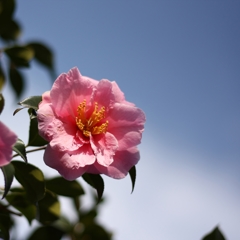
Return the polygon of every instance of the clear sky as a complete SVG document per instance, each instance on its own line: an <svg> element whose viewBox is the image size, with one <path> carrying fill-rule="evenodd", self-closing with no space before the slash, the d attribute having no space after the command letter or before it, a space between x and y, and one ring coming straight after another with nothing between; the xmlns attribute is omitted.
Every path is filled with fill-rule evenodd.
<svg viewBox="0 0 240 240"><path fill-rule="evenodd" d="M119 181L106 178L106 203L101 210L100 219L110 230L115 230L115 240L144 240L148 239L175 240L199 239L218 224L228 239L240 239L240 203L240 106L240 1L207 0L203 1L170 0L160 1L155 0L112 1L108 0L94 1L81 0L59 1L37 0L33 1L17 1L18 5L16 17L22 24L24 31L20 42L24 43L29 40L41 40L48 44L56 52L56 68L58 75L77 65L82 74L99 80L103 78L116 81L125 94L127 100L133 102L146 112L147 122L141 146L141 159L137 167L137 180L135 192L130 196L131 186L129 178ZM49 76L37 64L33 63L31 70L25 72L29 85L23 97L38 95L51 88ZM6 104L10 109L3 112L1 119L23 139L28 139L23 134L24 125L19 125L26 113L21 112L14 119L11 115L16 106L12 100ZM41 156L33 160L29 154L29 162L38 165L41 161ZM5 99L10 94L8 85L5 89Z"/></svg>

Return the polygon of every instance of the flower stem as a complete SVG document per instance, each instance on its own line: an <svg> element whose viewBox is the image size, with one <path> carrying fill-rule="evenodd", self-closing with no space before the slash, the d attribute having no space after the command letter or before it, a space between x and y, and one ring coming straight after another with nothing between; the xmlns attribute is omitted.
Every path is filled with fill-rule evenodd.
<svg viewBox="0 0 240 240"><path fill-rule="evenodd" d="M36 152L37 151L46 149L46 146L42 146L42 147L37 148L26 151L26 153ZM13 158L17 156L19 156L18 152L17 154L15 154L11 157Z"/></svg>

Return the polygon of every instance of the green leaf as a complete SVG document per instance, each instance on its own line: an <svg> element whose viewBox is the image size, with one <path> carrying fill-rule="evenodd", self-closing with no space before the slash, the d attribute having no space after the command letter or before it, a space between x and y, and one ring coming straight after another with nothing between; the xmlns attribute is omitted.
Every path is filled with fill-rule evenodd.
<svg viewBox="0 0 240 240"><path fill-rule="evenodd" d="M27 163L27 159L25 146L24 142L20 139L19 138L13 147L13 151L14 151L21 156L26 163Z"/></svg>
<svg viewBox="0 0 240 240"><path fill-rule="evenodd" d="M29 136L28 145L31 146L43 146L47 144L48 144L48 142L42 138L39 134L38 129L38 122L33 109L29 109L30 121Z"/></svg>
<svg viewBox="0 0 240 240"><path fill-rule="evenodd" d="M129 170L129 174L132 182L132 191L131 194L134 190L136 178L136 167L134 166Z"/></svg>
<svg viewBox="0 0 240 240"><path fill-rule="evenodd" d="M15 0L9 0L5 1L1 1L0 4L0 16L1 18L10 19L12 16L14 12L15 8Z"/></svg>
<svg viewBox="0 0 240 240"><path fill-rule="evenodd" d="M6 196L11 186L14 176L15 170L12 164L10 162L8 165L1 167L2 172L3 172L5 184L4 195L3 193L2 199Z"/></svg>
<svg viewBox="0 0 240 240"><path fill-rule="evenodd" d="M84 231L78 239L83 239L100 240L111 240L112 238L112 233L109 232L100 225L95 223L94 224L88 225L84 228Z"/></svg>
<svg viewBox="0 0 240 240"><path fill-rule="evenodd" d="M10 19L6 21L5 20L4 25L1 25L0 30L0 32L2 39L6 41L15 40L18 38L21 33L21 29L17 21L15 20Z"/></svg>
<svg viewBox="0 0 240 240"><path fill-rule="evenodd" d="M34 52L32 48L25 46L12 46L14 47L6 48L4 51L10 59L14 66L19 67L29 67L29 63L32 58L33 58L34 54Z"/></svg>
<svg viewBox="0 0 240 240"><path fill-rule="evenodd" d="M20 72L14 67L10 67L9 71L9 75L11 87L12 87L15 93L17 98L19 98L23 92L25 84L24 85L24 80Z"/></svg>
<svg viewBox="0 0 240 240"><path fill-rule="evenodd" d="M53 70L53 57L52 50L48 47L42 43L38 42L31 42L33 43L29 43L27 46L33 49L34 53L34 56L37 61L41 64L48 68L49 70Z"/></svg>
<svg viewBox="0 0 240 240"><path fill-rule="evenodd" d="M5 79L6 80L4 72L1 66L1 63L0 66L0 90L1 92L5 83Z"/></svg>
<svg viewBox="0 0 240 240"><path fill-rule="evenodd" d="M56 194L48 190L46 190L46 193L43 199L38 202L38 219L41 223L46 224L52 223L58 219L59 219L60 215L60 202L59 202Z"/></svg>
<svg viewBox="0 0 240 240"><path fill-rule="evenodd" d="M1 203L0 204L0 238L6 240L10 239L9 231L13 224L13 222L11 218L10 214L6 206Z"/></svg>
<svg viewBox="0 0 240 240"><path fill-rule="evenodd" d="M29 200L27 194L24 192L13 192L15 193L8 194L6 197L6 198L9 203L10 204L23 214L27 219L29 223L30 225L32 221L32 220L36 218L37 211L37 207L30 201Z"/></svg>
<svg viewBox="0 0 240 240"><path fill-rule="evenodd" d="M43 226L38 228L31 234L31 236L27 239L30 240L58 240L62 239L62 238L65 233L65 232L60 229L57 228L52 226Z"/></svg>
<svg viewBox="0 0 240 240"><path fill-rule="evenodd" d="M225 240L225 238L217 226L214 230L202 238L202 240Z"/></svg>
<svg viewBox="0 0 240 240"><path fill-rule="evenodd" d="M102 197L104 189L104 182L101 176L97 174L92 174L86 173L82 175L82 178L91 186L96 189L98 196L98 201L100 201Z"/></svg>
<svg viewBox="0 0 240 240"><path fill-rule="evenodd" d="M44 197L45 191L45 186L44 177L42 171L36 167L30 164L27 164L23 162L17 161L13 161L10 163L12 163L15 169L15 176L16 178L23 187L25 189L27 196L29 200L30 201L34 203L40 200Z"/></svg>
<svg viewBox="0 0 240 240"><path fill-rule="evenodd" d="M57 178L50 179L46 181L46 188L59 195L70 197L74 198L83 194L84 194L84 191L81 186L77 181L69 181L61 177L55 177Z"/></svg>
<svg viewBox="0 0 240 240"><path fill-rule="evenodd" d="M3 95L0 93L0 115L2 113L4 106L5 103Z"/></svg>
<svg viewBox="0 0 240 240"><path fill-rule="evenodd" d="M42 100L42 96L32 96L30 97L29 97L18 103L20 105L24 107L25 108L31 108L35 110L38 110L38 106L39 104Z"/></svg>

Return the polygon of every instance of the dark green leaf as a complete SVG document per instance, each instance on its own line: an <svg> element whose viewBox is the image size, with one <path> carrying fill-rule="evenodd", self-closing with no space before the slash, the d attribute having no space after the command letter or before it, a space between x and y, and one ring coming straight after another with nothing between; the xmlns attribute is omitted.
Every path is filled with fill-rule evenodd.
<svg viewBox="0 0 240 240"><path fill-rule="evenodd" d="M77 181L69 181L61 177L55 177L57 178L50 179L46 181L46 188L59 195L60 195L73 198L81 195L84 194L84 191L81 186Z"/></svg>
<svg viewBox="0 0 240 240"><path fill-rule="evenodd" d="M0 90L1 92L5 83L5 75L3 70L1 66L1 63L0 66Z"/></svg>
<svg viewBox="0 0 240 240"><path fill-rule="evenodd" d="M66 233L60 229L57 228L52 226L43 226L38 228L31 234L31 236L27 239L30 240L58 240L62 239L62 236Z"/></svg>
<svg viewBox="0 0 240 240"><path fill-rule="evenodd" d="M129 170L129 174L132 182L132 193L134 190L136 178L136 167L134 166Z"/></svg>
<svg viewBox="0 0 240 240"><path fill-rule="evenodd" d="M81 237L77 239L83 239L100 240L111 240L112 233L109 232L101 226L95 223L96 224L89 225L85 227L84 231L81 235Z"/></svg>
<svg viewBox="0 0 240 240"><path fill-rule="evenodd" d="M4 26L3 24L0 24L0 34L3 40L8 41L12 40L16 40L19 36L21 32L21 29L19 25L15 20L9 19L4 22Z"/></svg>
<svg viewBox="0 0 240 240"><path fill-rule="evenodd" d="M225 240L225 238L217 226L214 230L202 238L202 240Z"/></svg>
<svg viewBox="0 0 240 240"><path fill-rule="evenodd" d="M30 97L29 97L18 103L20 105L24 107L25 108L31 108L35 110L38 110L38 106L39 104L42 100L42 96L32 96Z"/></svg>
<svg viewBox="0 0 240 240"><path fill-rule="evenodd" d="M0 204L0 237L1 239L8 240L10 237L9 233L11 226L12 228L13 222L11 218L10 214L7 210L6 206L1 203Z"/></svg>
<svg viewBox="0 0 240 240"><path fill-rule="evenodd" d="M15 193L8 194L6 197L6 198L9 203L10 204L23 214L27 219L29 223L30 225L31 223L31 221L36 218L37 210L36 206L30 201L29 200L27 194L24 192L13 192Z"/></svg>
<svg viewBox="0 0 240 240"><path fill-rule="evenodd" d="M102 197L104 189L104 182L101 176L96 174L92 174L86 173L82 175L83 179L91 186L96 189L98 196L98 200L100 201Z"/></svg>
<svg viewBox="0 0 240 240"><path fill-rule="evenodd" d="M52 192L48 190L46 190L46 193L43 199L38 202L38 211L39 221L44 224L48 224L53 222L57 220L60 216L60 204L58 200L57 195Z"/></svg>
<svg viewBox="0 0 240 240"><path fill-rule="evenodd" d="M5 184L4 195L3 193L2 199L6 196L11 186L14 176L14 171L15 173L13 165L10 162L8 165L1 167L2 172L3 172Z"/></svg>
<svg viewBox="0 0 240 240"><path fill-rule="evenodd" d="M32 58L33 58L34 54L34 52L32 48L25 46L13 46L15 47L7 48L4 51L10 59L13 64L17 67L29 67L29 63Z"/></svg>
<svg viewBox="0 0 240 240"><path fill-rule="evenodd" d="M0 1L0 17L6 19L10 19L12 16L14 12L15 8L15 0L6 0L8 1L2 0L4 1Z"/></svg>
<svg viewBox="0 0 240 240"><path fill-rule="evenodd" d="M38 42L31 42L33 43L29 43L27 46L33 49L34 53L34 56L37 61L41 64L48 68L48 69L53 70L53 57L52 50L50 50L50 48L43 44Z"/></svg>
<svg viewBox="0 0 240 240"><path fill-rule="evenodd" d="M13 161L10 163L12 163L15 169L15 176L16 178L26 191L27 196L30 201L34 203L38 201L44 197L45 191L45 186L44 177L42 171L36 167L30 164L27 164L23 162L17 161Z"/></svg>
<svg viewBox="0 0 240 240"><path fill-rule="evenodd" d="M17 98L19 98L23 92L24 88L24 80L21 74L16 68L12 67L10 67L9 71L10 83L15 93Z"/></svg>
<svg viewBox="0 0 240 240"><path fill-rule="evenodd" d="M31 146L43 146L47 144L48 142L42 138L39 134L38 129L38 123L37 119L35 115L35 110L33 109L29 109L30 121L29 136L28 145Z"/></svg>
<svg viewBox="0 0 240 240"><path fill-rule="evenodd" d="M5 103L3 95L0 93L0 115L2 113L4 106Z"/></svg>
<svg viewBox="0 0 240 240"><path fill-rule="evenodd" d="M20 139L19 138L13 147L13 151L14 151L22 157L25 162L27 162L27 159L25 146L24 142Z"/></svg>

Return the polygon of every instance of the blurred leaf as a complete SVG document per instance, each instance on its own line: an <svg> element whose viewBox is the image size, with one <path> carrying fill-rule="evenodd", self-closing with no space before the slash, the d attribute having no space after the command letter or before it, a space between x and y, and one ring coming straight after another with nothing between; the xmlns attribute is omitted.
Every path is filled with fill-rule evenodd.
<svg viewBox="0 0 240 240"><path fill-rule="evenodd" d="M24 89L24 80L21 74L16 68L12 67L10 67L9 71L9 75L11 87L12 87L15 93L17 98L19 98L21 95Z"/></svg>
<svg viewBox="0 0 240 240"><path fill-rule="evenodd" d="M34 203L38 201L44 197L45 191L45 186L44 177L42 171L36 167L30 164L28 164L18 161L14 161L10 162L12 163L15 169L15 176L16 178L26 191L27 196L29 200L30 201Z"/></svg>
<svg viewBox="0 0 240 240"><path fill-rule="evenodd" d="M13 46L15 47L6 48L4 51L10 59L13 64L17 67L29 67L29 62L33 57L34 56L34 52L32 48L25 46Z"/></svg>
<svg viewBox="0 0 240 240"><path fill-rule="evenodd" d="M53 70L53 57L52 50L50 50L50 48L43 44L38 42L31 42L33 43L29 43L27 46L33 49L34 53L34 56L37 61L41 64L48 68L49 70Z"/></svg>
<svg viewBox="0 0 240 240"><path fill-rule="evenodd" d="M0 93L0 115L2 113L4 106L5 103L3 95Z"/></svg>
<svg viewBox="0 0 240 240"><path fill-rule="evenodd" d="M55 177L57 178L50 179L46 181L46 188L59 195L60 195L73 198L81 195L84 194L84 191L81 186L77 181L69 181L61 177Z"/></svg>
<svg viewBox="0 0 240 240"><path fill-rule="evenodd" d="M43 199L38 202L38 208L39 214L38 213L39 218L39 221L44 224L48 224L53 222L57 220L59 218L60 214L60 204L59 202L56 194L48 190L46 190L46 193Z"/></svg>
<svg viewBox="0 0 240 240"><path fill-rule="evenodd" d="M100 240L111 240L112 238L112 233L109 232L101 226L97 224L93 224L85 227L84 231L79 239L83 239Z"/></svg>
<svg viewBox="0 0 240 240"><path fill-rule="evenodd" d="M13 192L15 193L8 194L6 197L6 198L9 203L10 204L23 214L27 219L29 223L30 225L32 221L32 220L36 218L37 210L36 206L30 201L29 200L27 194L24 192Z"/></svg>
<svg viewBox="0 0 240 240"><path fill-rule="evenodd" d="M217 226L213 231L203 237L202 240L225 240L225 238Z"/></svg>
<svg viewBox="0 0 240 240"><path fill-rule="evenodd" d="M129 170L129 174L132 182L132 193L134 190L136 178L136 167L134 166Z"/></svg>
<svg viewBox="0 0 240 240"><path fill-rule="evenodd" d="M96 189L98 196L98 200L100 201L102 197L104 189L104 182L101 176L97 174L92 174L86 173L82 175L82 178L91 186Z"/></svg>
<svg viewBox="0 0 240 240"><path fill-rule="evenodd" d="M14 12L15 8L15 0L1 0L0 3L0 19L3 20L10 19L12 16Z"/></svg>
<svg viewBox="0 0 240 240"><path fill-rule="evenodd" d="M10 162L8 165L1 167L2 172L3 172L5 184L4 195L3 193L2 199L6 196L11 186L14 176L15 169L14 168L12 164Z"/></svg>
<svg viewBox="0 0 240 240"><path fill-rule="evenodd" d="M65 232L55 227L51 226L44 226L37 228L31 235L28 239L29 240L58 240L62 239L62 237L65 233Z"/></svg>
<svg viewBox="0 0 240 240"><path fill-rule="evenodd" d="M14 151L21 156L26 163L27 163L27 159L25 146L24 142L20 139L19 138L13 147L13 151Z"/></svg>
<svg viewBox="0 0 240 240"><path fill-rule="evenodd" d="M9 235L10 228L11 228L13 224L13 220L11 218L10 213L6 211L6 206L4 206L4 205L0 203L0 238L6 240L10 239L10 233Z"/></svg>
<svg viewBox="0 0 240 240"><path fill-rule="evenodd" d="M36 116L34 115L34 111L33 109L29 109L30 121L29 136L28 145L31 146L43 146L47 144L48 144L48 142L42 138L39 134L38 129L38 122Z"/></svg>
<svg viewBox="0 0 240 240"><path fill-rule="evenodd" d="M5 83L5 75L3 70L1 66L1 63L0 66L0 90L1 92Z"/></svg>
<svg viewBox="0 0 240 240"><path fill-rule="evenodd" d="M10 20L5 21L4 24L0 24L0 34L3 40L8 41L12 40L16 40L19 36L21 32L21 29L17 21L15 20L10 19Z"/></svg>

